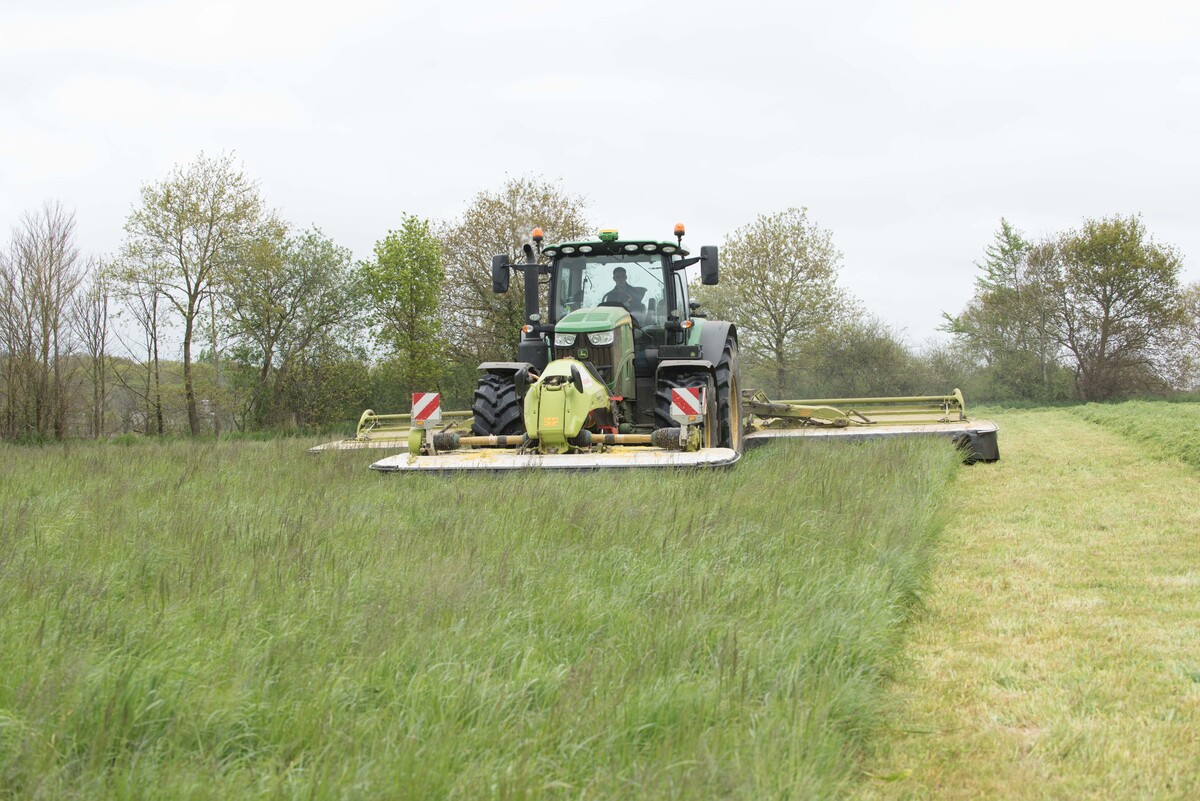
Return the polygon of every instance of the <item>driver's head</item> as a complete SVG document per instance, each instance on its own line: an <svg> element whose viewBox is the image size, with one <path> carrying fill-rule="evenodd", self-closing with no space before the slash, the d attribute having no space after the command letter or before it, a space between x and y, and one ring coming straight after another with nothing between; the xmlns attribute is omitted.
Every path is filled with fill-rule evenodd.
<svg viewBox="0 0 1200 801"><path fill-rule="evenodd" d="M625 268L621 267L616 267L613 272L613 279L616 283L621 284L625 283L627 279L627 273Z"/></svg>

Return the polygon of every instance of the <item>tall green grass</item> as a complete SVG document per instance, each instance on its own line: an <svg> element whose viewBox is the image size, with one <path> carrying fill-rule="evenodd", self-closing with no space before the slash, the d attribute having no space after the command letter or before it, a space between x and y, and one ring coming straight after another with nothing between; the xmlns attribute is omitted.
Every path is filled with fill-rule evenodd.
<svg viewBox="0 0 1200 801"><path fill-rule="evenodd" d="M304 455L295 440L0 449L0 798L778 798L834 796L853 781L861 747L880 710L881 690L925 581L956 457L943 443L782 444L752 452L732 471L382 477L365 469L369 453Z"/></svg>
<svg viewBox="0 0 1200 801"><path fill-rule="evenodd" d="M1127 401L1113 404L1090 404L1072 408L1072 412L1086 420L1103 426L1147 447L1157 455L1177 458L1200 469L1200 404L1163 401Z"/></svg>

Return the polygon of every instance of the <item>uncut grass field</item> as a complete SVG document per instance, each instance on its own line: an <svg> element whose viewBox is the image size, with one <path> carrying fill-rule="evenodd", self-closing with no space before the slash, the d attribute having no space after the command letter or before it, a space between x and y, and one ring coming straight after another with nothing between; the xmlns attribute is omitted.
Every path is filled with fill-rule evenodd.
<svg viewBox="0 0 1200 801"><path fill-rule="evenodd" d="M733 471L433 476L380 476L367 470L369 453L306 455L301 441L181 442L0 448L0 798L763 798L837 797L859 779L866 740L880 724L889 679L903 649L905 628L929 579L935 541L948 518L958 458L944 443L784 443L752 452Z"/></svg>
<svg viewBox="0 0 1200 801"><path fill-rule="evenodd" d="M1116 404L1090 404L1070 409L1076 416L1116 433L1138 445L1142 451L1161 457L1176 459L1194 468L1200 468L1200 403L1175 403L1156 401L1130 401Z"/></svg>

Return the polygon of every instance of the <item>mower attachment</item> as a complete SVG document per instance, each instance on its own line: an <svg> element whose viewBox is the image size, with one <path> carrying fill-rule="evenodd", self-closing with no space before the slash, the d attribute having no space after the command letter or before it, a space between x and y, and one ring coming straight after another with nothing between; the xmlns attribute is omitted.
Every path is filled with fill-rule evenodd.
<svg viewBox="0 0 1200 801"><path fill-rule="evenodd" d="M778 438L832 438L845 441L895 437L924 436L943 436L963 450L969 463L997 461L999 457L996 423L985 420L967 420L962 393L956 389L952 394L940 396L822 399L772 401L761 391L749 390L743 391L743 409L752 415L745 438L747 447L753 447Z"/></svg>
<svg viewBox="0 0 1200 801"><path fill-rule="evenodd" d="M434 455L412 455L404 453L382 459L371 465L372 469L383 472L452 472L468 470L497 471L537 469L591 470L613 468L666 468L730 466L737 462L741 454L729 448L714 448L692 451L675 451L662 449L616 446L601 453L576 453L554 454L521 453L513 450L487 449L453 451Z"/></svg>

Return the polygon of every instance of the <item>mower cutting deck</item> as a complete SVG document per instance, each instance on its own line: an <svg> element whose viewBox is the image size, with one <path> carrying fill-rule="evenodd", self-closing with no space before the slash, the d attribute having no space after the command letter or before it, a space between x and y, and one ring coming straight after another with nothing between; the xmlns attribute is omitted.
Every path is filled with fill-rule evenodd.
<svg viewBox="0 0 1200 801"><path fill-rule="evenodd" d="M691 452L680 452L657 449L644 449L618 446L601 453L538 454L484 450L460 451L429 456L400 454L376 461L370 468L382 472L451 472L475 470L502 471L529 469L595 470L600 469L713 467L734 465L742 455L729 448L715 448Z"/></svg>
<svg viewBox="0 0 1200 801"><path fill-rule="evenodd" d="M443 426L439 417L399 415L378 416L369 410L361 417L357 438L318 445L312 451L371 449L406 450L375 462L370 468L383 472L411 472L502 471L526 469L570 469L717 467L736 464L742 451L704 443L702 427L687 424L646 435L585 435L561 453L539 453L529 436L487 437L452 430L470 421L470 413L445 412L450 422ZM963 451L966 463L989 462L999 459L996 423L986 420L968 420L960 391L941 396L770 401L761 391L745 391L741 404L743 435L737 440L743 449L785 439L824 439L847 441L900 437L939 437ZM707 405L692 409L692 420L707 417Z"/></svg>

